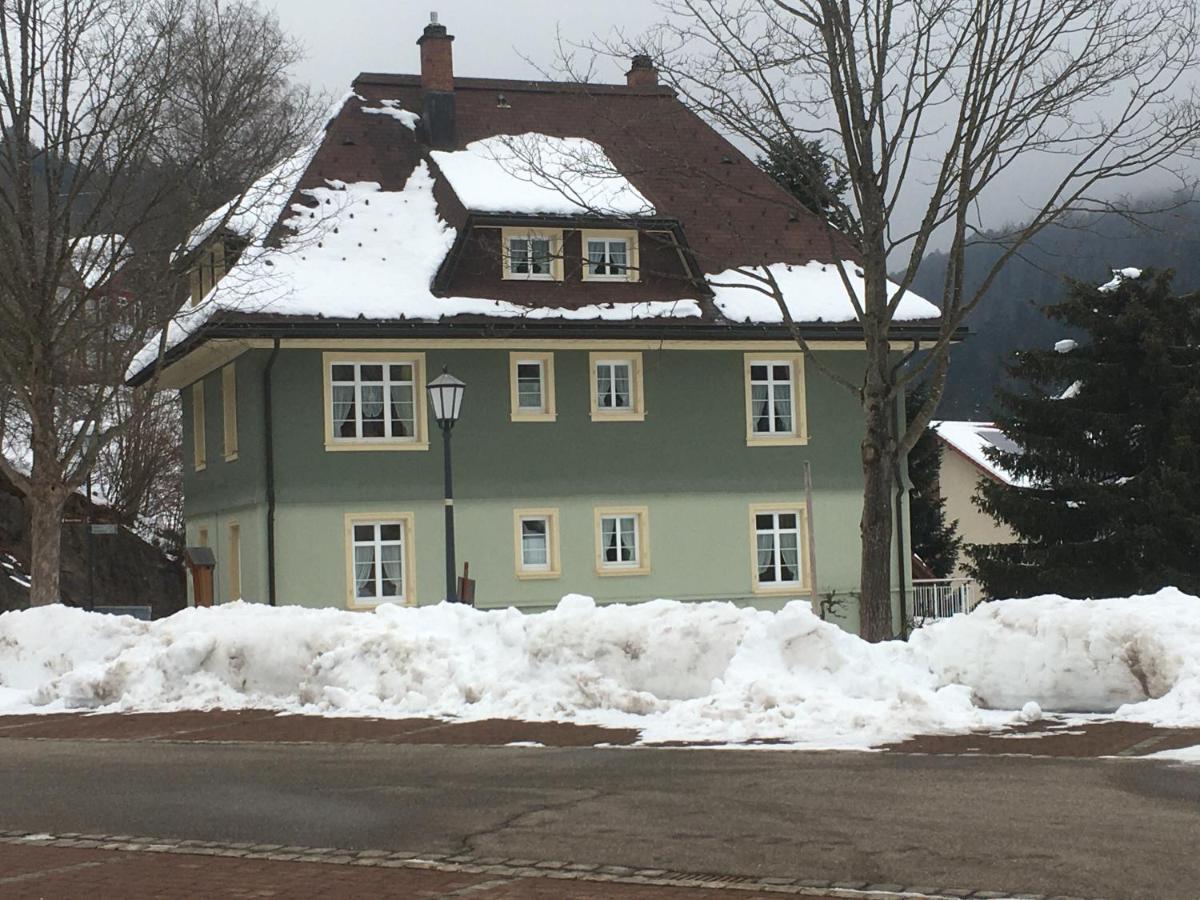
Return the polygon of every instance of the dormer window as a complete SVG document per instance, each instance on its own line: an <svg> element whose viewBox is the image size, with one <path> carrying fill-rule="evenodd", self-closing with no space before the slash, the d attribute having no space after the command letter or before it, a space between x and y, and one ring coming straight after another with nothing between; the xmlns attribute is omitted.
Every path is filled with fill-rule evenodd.
<svg viewBox="0 0 1200 900"><path fill-rule="evenodd" d="M561 232L510 228L502 230L503 252L503 275L504 279L557 281L562 279Z"/></svg>
<svg viewBox="0 0 1200 900"><path fill-rule="evenodd" d="M606 281L615 282L638 281L637 240L637 231L612 231L584 230L582 234L583 264L583 281Z"/></svg>

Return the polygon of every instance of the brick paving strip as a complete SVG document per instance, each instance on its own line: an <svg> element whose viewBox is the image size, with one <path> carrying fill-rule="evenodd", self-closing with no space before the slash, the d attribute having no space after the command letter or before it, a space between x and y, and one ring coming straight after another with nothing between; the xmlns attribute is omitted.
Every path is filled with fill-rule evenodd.
<svg viewBox="0 0 1200 900"><path fill-rule="evenodd" d="M178 896L181 889L192 895L258 897L311 896L318 887L323 894L345 890L348 895L388 895L421 898L473 897L494 900L705 900L721 890L745 900L790 896L836 900L897 900L904 897L943 900L1084 900L1076 898L994 892L988 890L805 880L801 878L764 878L596 865L549 860L515 859L378 850L360 850L168 839L121 835L0 831L0 897L77 897L90 890L111 897L106 888L117 889L126 900L156 896Z"/></svg>
<svg viewBox="0 0 1200 900"><path fill-rule="evenodd" d="M652 747L704 747L705 742L640 744L638 731L560 722L535 722L495 719L462 722L423 718L387 719L280 714L270 710L253 709L152 713L55 713L43 715L0 716L0 737L15 739L184 742L433 744L467 746L539 745L549 747L636 746ZM1200 745L1200 728L1168 729L1142 723L1121 721L1085 721L1051 718L994 732L920 736L880 748L889 752L946 755L1013 755L1066 758L1137 757L1160 751ZM777 742L761 741L752 744L767 745Z"/></svg>

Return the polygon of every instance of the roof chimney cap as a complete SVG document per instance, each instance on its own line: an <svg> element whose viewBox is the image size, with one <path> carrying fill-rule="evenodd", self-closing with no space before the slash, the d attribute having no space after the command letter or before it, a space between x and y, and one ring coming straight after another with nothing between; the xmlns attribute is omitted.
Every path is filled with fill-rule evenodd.
<svg viewBox="0 0 1200 900"><path fill-rule="evenodd" d="M658 78L659 74L651 57L647 54L637 54L632 59L631 69L626 74L628 87L642 87L657 86L659 82Z"/></svg>
<svg viewBox="0 0 1200 900"><path fill-rule="evenodd" d="M417 43L420 44L427 38L444 38L453 41L453 37L448 34L446 26L439 23L437 12L430 12L430 23L424 28L422 36Z"/></svg>

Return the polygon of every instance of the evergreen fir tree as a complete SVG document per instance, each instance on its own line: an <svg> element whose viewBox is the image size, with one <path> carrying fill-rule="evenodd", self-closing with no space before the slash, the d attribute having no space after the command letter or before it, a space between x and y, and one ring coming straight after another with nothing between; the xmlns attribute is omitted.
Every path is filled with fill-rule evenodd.
<svg viewBox="0 0 1200 900"><path fill-rule="evenodd" d="M849 184L848 175L837 172L832 158L819 141L795 138L779 141L770 147L766 156L761 156L756 160L759 166L805 206L844 233L853 237L858 233L857 222L843 198Z"/></svg>
<svg viewBox="0 0 1200 900"><path fill-rule="evenodd" d="M1014 452L992 451L991 456L1028 487L1015 487L984 481L975 503L1014 530L1019 543L968 547L974 573L993 597L1056 593L1072 597L1124 596L1173 586L1200 594L1200 295L1175 296L1171 290L1171 273L1146 272L1139 277L1118 276L1103 289L1073 281L1064 301L1045 310L1054 321L1081 329L1090 337L1078 346L1018 353L1009 373L1032 386L1028 394L1000 391L997 424L1020 449Z"/></svg>
<svg viewBox="0 0 1200 900"><path fill-rule="evenodd" d="M931 428L927 428L908 456L908 470L912 487L909 504L912 551L939 577L949 577L955 569L963 540L957 534L957 520L947 523L945 512L945 498L940 494L939 479L943 450L943 445ZM928 396L928 386L922 383L909 391L906 397L906 414L911 417L921 408Z"/></svg>

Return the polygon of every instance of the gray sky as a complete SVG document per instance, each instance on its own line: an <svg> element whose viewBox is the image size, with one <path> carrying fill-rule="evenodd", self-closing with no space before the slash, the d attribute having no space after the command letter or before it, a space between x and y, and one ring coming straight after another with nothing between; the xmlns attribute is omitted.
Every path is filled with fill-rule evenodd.
<svg viewBox="0 0 1200 900"><path fill-rule="evenodd" d="M539 77L538 71L521 57L528 56L547 69L552 65L557 29L561 28L564 37L582 39L611 28L617 7L623 27L634 34L660 18L650 0L622 0L618 3L552 2L541 0L336 0L259 0L276 11L284 28L303 42L310 56L296 74L336 96L346 91L355 75L362 71L413 73L419 72L417 40L434 9L454 37L455 70L457 75L485 77ZM600 73L604 81L622 82L624 71L615 65Z"/></svg>

